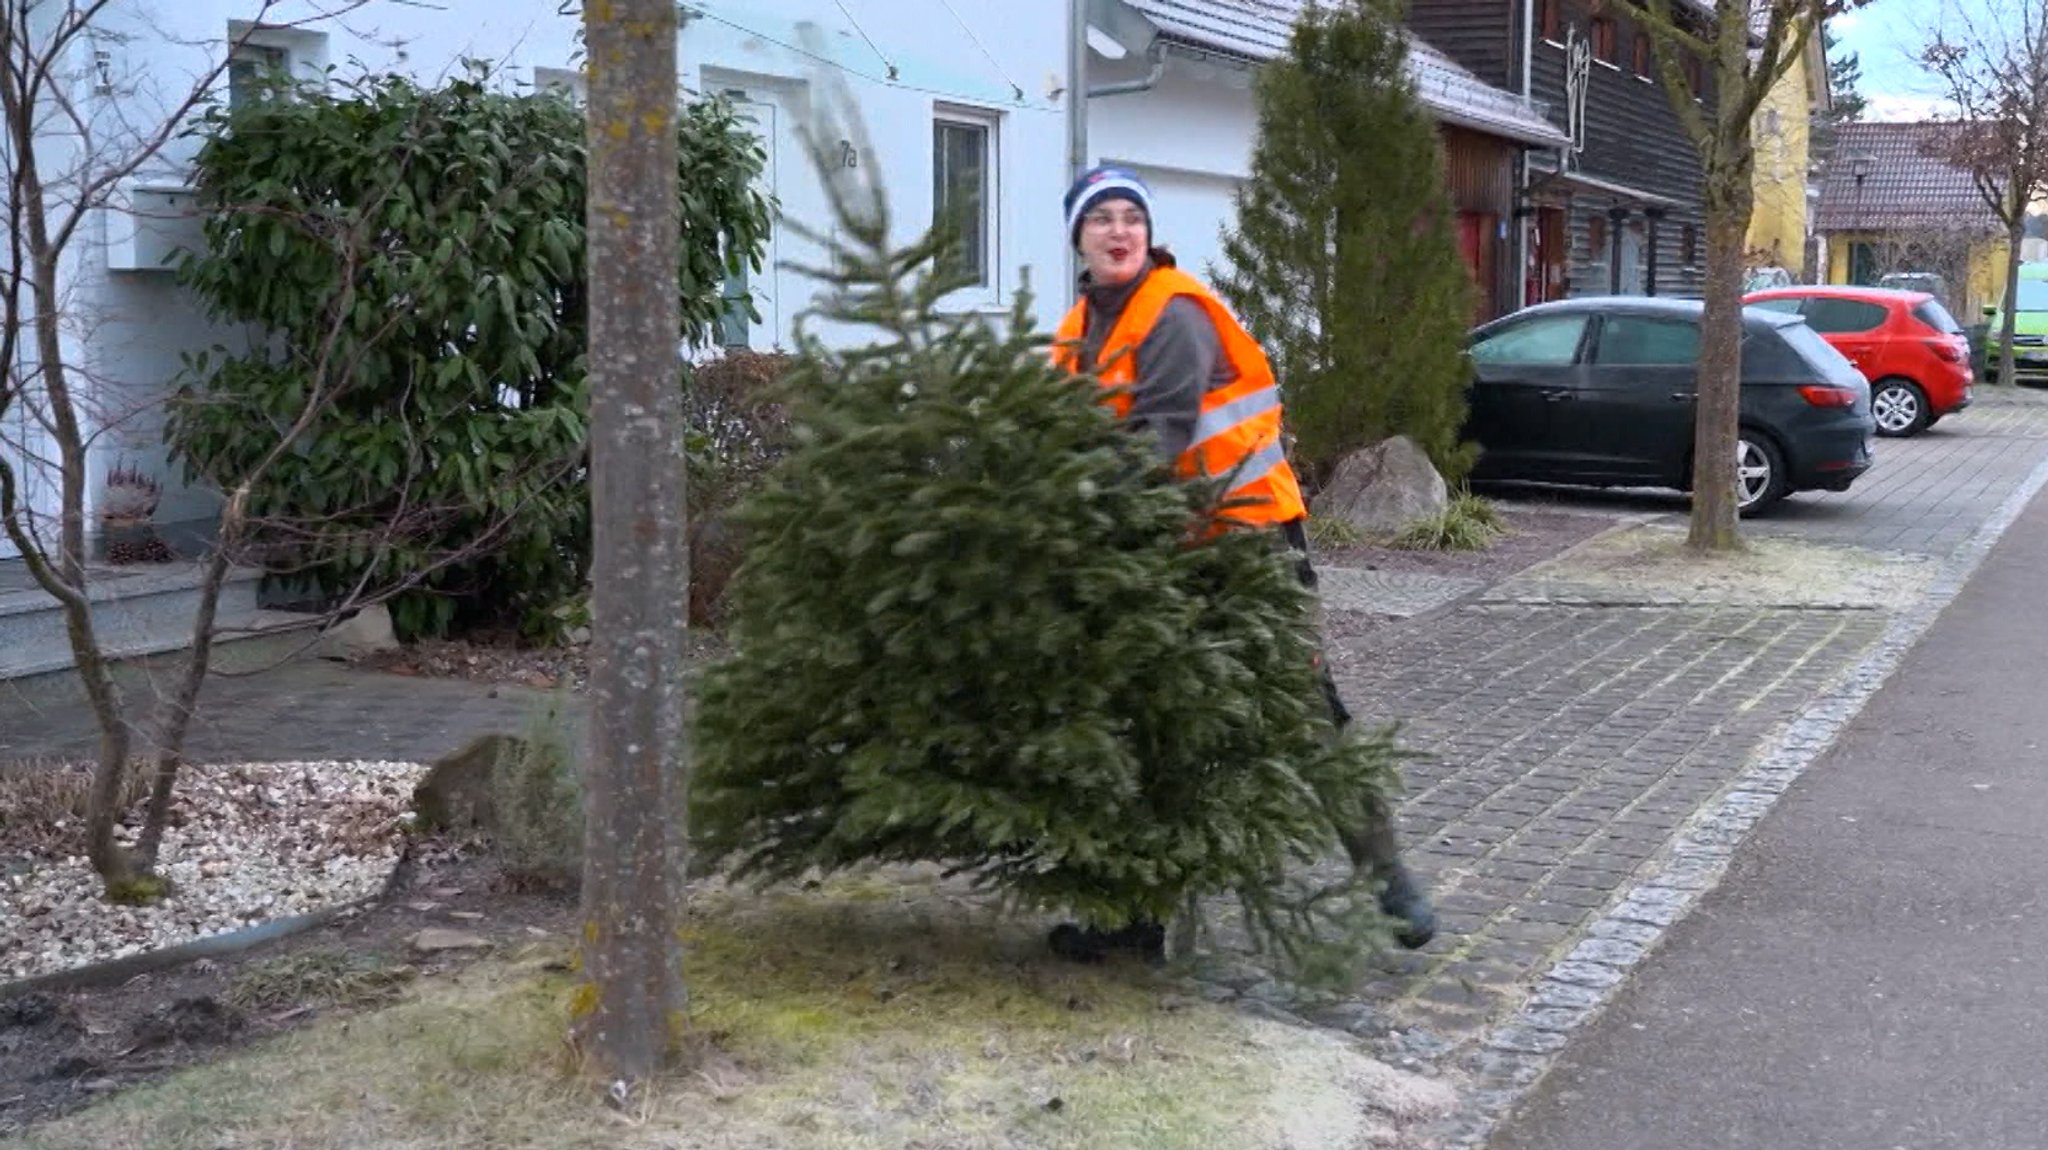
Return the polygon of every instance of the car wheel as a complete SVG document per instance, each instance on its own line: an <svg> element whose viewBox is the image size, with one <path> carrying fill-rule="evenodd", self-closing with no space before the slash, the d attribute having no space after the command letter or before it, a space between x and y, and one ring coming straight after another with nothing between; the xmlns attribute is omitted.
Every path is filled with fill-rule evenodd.
<svg viewBox="0 0 2048 1150"><path fill-rule="evenodd" d="M1915 384L1907 380L1892 378L1881 381L1872 388L1872 412L1879 435L1889 437L1910 437L1925 429L1930 424L1929 407L1924 392Z"/></svg>
<svg viewBox="0 0 2048 1150"><path fill-rule="evenodd" d="M1763 434L1744 428L1739 435L1737 457L1737 512L1743 516L1752 515L1783 498L1788 489L1785 465L1782 454L1773 442Z"/></svg>

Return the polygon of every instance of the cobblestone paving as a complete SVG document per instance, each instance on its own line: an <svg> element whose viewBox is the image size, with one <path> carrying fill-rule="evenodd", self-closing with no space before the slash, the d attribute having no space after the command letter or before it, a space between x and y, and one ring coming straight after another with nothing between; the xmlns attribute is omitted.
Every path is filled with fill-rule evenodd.
<svg viewBox="0 0 2048 1150"><path fill-rule="evenodd" d="M1380 630L1332 657L1340 685L1366 721L1404 720L1405 744L1430 756L1407 766L1408 793L1401 817L1407 854L1432 879L1442 916L1442 934L1422 955L1392 964L1365 996L1453 1047L1468 1042L1524 992L1704 804L1726 788L1768 738L1849 667L1883 633L1886 617L1875 611L1543 607L1469 605L1425 622Z"/></svg>
<svg viewBox="0 0 2048 1150"><path fill-rule="evenodd" d="M458 748L478 733L517 732L544 696L539 691L358 671L341 664L306 658L248 678L216 678L208 684L188 742L188 755L202 761L353 758L425 761ZM83 702L45 677L27 684L0 682L0 757L65 758L88 756L97 748L96 728ZM130 675L124 687L137 714L160 683L141 675Z"/></svg>
<svg viewBox="0 0 2048 1150"><path fill-rule="evenodd" d="M1918 554L1945 555L1955 550L2039 462L2048 457L2048 399L2029 390L2016 393L1992 392L1990 398L1911 439L1878 441L1876 466L1847 493L1808 493L1795 497L1749 525L1757 532Z"/></svg>
<svg viewBox="0 0 2048 1150"><path fill-rule="evenodd" d="M1488 586L1485 580L1420 573L1391 572L1327 566L1318 566L1319 592L1326 607L1332 610L1352 610L1393 617L1406 618L1428 612Z"/></svg>

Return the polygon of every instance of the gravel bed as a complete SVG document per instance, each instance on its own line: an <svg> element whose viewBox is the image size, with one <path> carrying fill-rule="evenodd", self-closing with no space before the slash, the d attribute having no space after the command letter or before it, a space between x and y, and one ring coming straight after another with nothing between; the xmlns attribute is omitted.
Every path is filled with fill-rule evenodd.
<svg viewBox="0 0 2048 1150"><path fill-rule="evenodd" d="M427 767L405 762L332 761L192 766L184 772L163 842L159 869L174 885L173 895L149 907L117 906L104 899L100 882L84 856L1 859L9 872L0 882L0 979L27 978L161 948L367 897L381 889L399 858L413 787ZM118 833L124 844L133 844L140 825L139 806Z"/></svg>

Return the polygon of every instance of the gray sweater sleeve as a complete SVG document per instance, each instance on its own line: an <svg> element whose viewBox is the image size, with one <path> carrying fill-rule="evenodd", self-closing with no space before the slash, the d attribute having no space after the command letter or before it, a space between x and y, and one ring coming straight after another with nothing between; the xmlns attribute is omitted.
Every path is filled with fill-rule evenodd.
<svg viewBox="0 0 2048 1150"><path fill-rule="evenodd" d="M1171 299L1136 352L1136 378L1127 425L1152 432L1165 460L1170 463L1186 450L1192 440L1204 396L1222 361L1221 338L1201 303L1184 296Z"/></svg>

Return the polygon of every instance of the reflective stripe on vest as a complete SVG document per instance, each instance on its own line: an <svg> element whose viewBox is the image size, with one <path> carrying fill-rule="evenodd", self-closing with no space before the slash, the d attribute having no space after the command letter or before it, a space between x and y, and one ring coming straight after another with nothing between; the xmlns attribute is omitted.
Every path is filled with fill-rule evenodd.
<svg viewBox="0 0 2048 1150"><path fill-rule="evenodd" d="M1191 444L1201 444L1253 417L1277 410L1282 406L1277 387L1269 386L1202 413L1197 421Z"/></svg>
<svg viewBox="0 0 2048 1150"><path fill-rule="evenodd" d="M1306 507L1280 441L1282 401L1264 352L1220 299L1203 284L1176 268L1155 268L1135 290L1103 346L1097 377L1104 389L1103 402L1121 418L1133 405L1129 387L1137 379L1136 352L1172 299L1186 296L1204 308L1216 330L1232 378L1205 393L1189 447L1175 461L1175 471L1182 476L1234 476L1224 501L1241 504L1222 514L1231 523L1254 525L1279 524L1306 516ZM1085 333L1086 302L1070 310L1058 330L1055 361L1069 370L1079 371L1079 345Z"/></svg>

